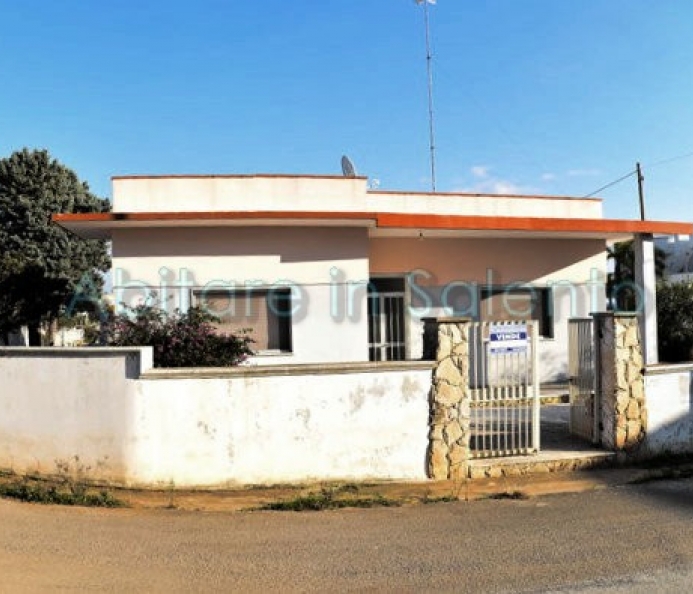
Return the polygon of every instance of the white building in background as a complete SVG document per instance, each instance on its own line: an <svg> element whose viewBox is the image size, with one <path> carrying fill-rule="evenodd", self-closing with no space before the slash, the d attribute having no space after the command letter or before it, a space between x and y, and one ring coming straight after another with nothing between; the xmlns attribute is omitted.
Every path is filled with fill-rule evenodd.
<svg viewBox="0 0 693 594"><path fill-rule="evenodd" d="M670 236L660 237L656 239L656 246L661 249L667 254L665 276L669 280L675 282L688 282L693 281L693 239L688 235L672 235Z"/></svg>
<svg viewBox="0 0 693 594"><path fill-rule="evenodd" d="M225 330L251 328L257 352L255 364L304 363L421 359L424 317L461 316L482 320L535 319L540 324L540 363L543 382L565 378L567 370L568 319L605 309L606 242L630 239L635 234L683 234L693 230L685 223L603 219L601 200L569 197L430 193L368 190L367 179L309 175L193 175L185 176L122 176L113 178L113 213L55 215L54 222L84 237L111 239L113 252L113 290L117 301L134 301L155 290L163 302L184 310L193 303L204 305L220 316Z"/></svg>

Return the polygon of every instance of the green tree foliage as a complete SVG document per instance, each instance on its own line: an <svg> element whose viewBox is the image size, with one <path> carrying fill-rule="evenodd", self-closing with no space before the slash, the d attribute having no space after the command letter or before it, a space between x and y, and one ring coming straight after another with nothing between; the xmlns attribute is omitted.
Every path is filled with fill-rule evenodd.
<svg viewBox="0 0 693 594"><path fill-rule="evenodd" d="M613 261L614 270L609 275L607 282L607 296L612 307L619 311L634 311L637 306L637 295L634 288L635 270L635 255L632 241L619 242L607 249L607 257ZM661 249L655 246L655 271L658 279L662 279L666 266L666 253Z"/></svg>
<svg viewBox="0 0 693 594"><path fill-rule="evenodd" d="M77 287L86 285L100 289L104 283L101 274L110 268L110 259L104 241L79 239L51 222L51 215L58 213L107 212L111 203L92 194L87 184L79 180L74 172L51 157L47 151L24 149L0 160L0 335L16 330L23 325L29 325L32 344L36 344L37 329L41 323L55 319L62 308L69 304Z"/></svg>
<svg viewBox="0 0 693 594"><path fill-rule="evenodd" d="M657 305L658 327L659 359L664 362L679 362L692 360L693 352L693 283L674 283L660 282L657 289Z"/></svg>
<svg viewBox="0 0 693 594"><path fill-rule="evenodd" d="M192 307L185 314L177 310L171 314L148 303L132 308L128 308L122 313L114 316L105 329L108 344L112 346L152 346L154 351L154 366L169 368L192 367L223 367L234 366L246 360L252 353L250 346L252 340L246 335L239 336L219 334L214 327L215 317L198 307Z"/></svg>

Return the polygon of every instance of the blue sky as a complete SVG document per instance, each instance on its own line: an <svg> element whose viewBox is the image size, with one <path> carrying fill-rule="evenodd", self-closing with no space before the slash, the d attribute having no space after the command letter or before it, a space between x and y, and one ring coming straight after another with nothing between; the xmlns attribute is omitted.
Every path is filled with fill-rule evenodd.
<svg viewBox="0 0 693 594"><path fill-rule="evenodd" d="M111 174L214 173L340 173L340 155L349 154L361 173L379 180L382 189L428 190L429 186L425 53L422 7L409 0L338 0L318 2L200 0L193 2L147 0L119 2L0 0L0 156L22 147L43 147L78 173L100 195L109 197ZM649 218L693 220L693 156L654 166L658 162L693 152L693 2L689 0L440 0L430 11L433 43L439 190L585 195L634 169L635 161L643 162ZM609 217L638 218L635 177L602 192Z"/></svg>

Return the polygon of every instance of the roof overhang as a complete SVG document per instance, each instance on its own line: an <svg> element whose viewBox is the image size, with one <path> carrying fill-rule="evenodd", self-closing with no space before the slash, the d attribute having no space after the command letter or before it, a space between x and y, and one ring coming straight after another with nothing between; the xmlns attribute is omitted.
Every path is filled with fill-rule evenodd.
<svg viewBox="0 0 693 594"><path fill-rule="evenodd" d="M114 230L140 228L195 228L248 226L351 227L367 228L371 237L404 237L411 236L442 237L592 239L615 241L628 239L637 234L678 235L693 235L693 223L610 219L587 219L565 218L437 215L369 212L330 212L235 211L231 212L146 212L124 213L57 214L51 219L58 225L82 237L89 239L109 239Z"/></svg>

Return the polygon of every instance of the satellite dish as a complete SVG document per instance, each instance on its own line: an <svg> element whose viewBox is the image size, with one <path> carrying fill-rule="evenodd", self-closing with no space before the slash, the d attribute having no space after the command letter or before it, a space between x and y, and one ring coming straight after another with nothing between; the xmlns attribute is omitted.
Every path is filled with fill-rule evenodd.
<svg viewBox="0 0 693 594"><path fill-rule="evenodd" d="M353 178L357 176L356 170L353 163L348 156L344 155L341 160L341 164L342 170L344 177Z"/></svg>

